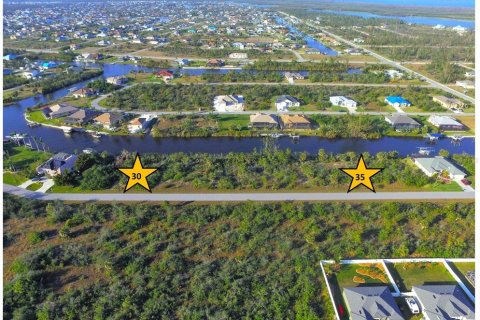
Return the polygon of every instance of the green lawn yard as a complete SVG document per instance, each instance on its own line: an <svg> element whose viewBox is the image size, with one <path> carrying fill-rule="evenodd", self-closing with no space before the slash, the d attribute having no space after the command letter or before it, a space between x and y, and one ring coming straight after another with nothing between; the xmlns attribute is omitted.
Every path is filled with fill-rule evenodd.
<svg viewBox="0 0 480 320"><path fill-rule="evenodd" d="M396 263L394 264L387 264L388 267L392 276L402 292L406 292L411 291L412 287L413 286L429 284L438 284L442 283L453 284L457 283L442 263Z"/></svg>

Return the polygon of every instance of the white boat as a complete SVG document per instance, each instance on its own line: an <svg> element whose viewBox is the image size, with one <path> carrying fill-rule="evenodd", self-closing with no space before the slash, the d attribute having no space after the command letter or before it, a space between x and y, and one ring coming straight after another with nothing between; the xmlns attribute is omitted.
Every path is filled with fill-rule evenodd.
<svg viewBox="0 0 480 320"><path fill-rule="evenodd" d="M92 137L96 138L100 138L101 137L101 133L99 132L93 132L91 133Z"/></svg>
<svg viewBox="0 0 480 320"><path fill-rule="evenodd" d="M421 155L423 155L427 156L431 154L431 153L435 151L433 148L424 147L420 147L418 149L420 150L417 152Z"/></svg>
<svg viewBox="0 0 480 320"><path fill-rule="evenodd" d="M83 149L82 152L86 154L91 154L95 152L96 151L92 148L85 148L87 149Z"/></svg>
<svg viewBox="0 0 480 320"><path fill-rule="evenodd" d="M61 130L62 129L64 133L70 133L74 130L73 129L72 127L65 126L61 126Z"/></svg>

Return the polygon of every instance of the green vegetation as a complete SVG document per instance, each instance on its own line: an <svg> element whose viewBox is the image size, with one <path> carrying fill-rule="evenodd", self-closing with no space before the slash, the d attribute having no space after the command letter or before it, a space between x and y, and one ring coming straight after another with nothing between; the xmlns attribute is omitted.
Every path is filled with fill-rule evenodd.
<svg viewBox="0 0 480 320"><path fill-rule="evenodd" d="M348 63L344 63L332 59L328 60L312 63L314 62L281 62L269 60L260 60L256 61L252 64L246 65L244 68L247 70L281 71L300 71L307 70L305 71L342 72L346 72L348 69Z"/></svg>
<svg viewBox="0 0 480 320"><path fill-rule="evenodd" d="M262 319L331 319L333 312L318 264L320 259L390 256L442 256L459 257L472 256L474 252L474 203L451 203L447 204L378 202L358 204L350 203L253 203L208 205L190 204L120 204L41 202L4 195L4 318L66 319L71 318L94 319L114 318L157 319L249 318ZM32 236L26 237L32 232L40 232L42 241ZM455 223L448 222L453 216Z"/></svg>
<svg viewBox="0 0 480 320"><path fill-rule="evenodd" d="M410 262L408 263L404 263L386 264L392 276L402 292L411 291L412 287L413 286L429 284L436 284L443 283L456 284L456 282L449 272L442 263L430 262L417 263ZM454 239L450 240L454 242L458 242ZM450 257L450 255L445 255L445 257Z"/></svg>
<svg viewBox="0 0 480 320"><path fill-rule="evenodd" d="M25 189L32 191L36 191L42 187L44 183L36 182L31 184Z"/></svg>
<svg viewBox="0 0 480 320"><path fill-rule="evenodd" d="M142 161L145 166L158 168L158 171L148 177L151 186L157 191L174 190L301 190L315 190L327 192L346 190L351 179L337 168L355 166L359 156L352 152L335 155L320 150L316 156L305 153L293 153L289 150L277 150L273 143L267 139L264 150L247 153L207 154L142 154ZM65 184L85 190L100 190L112 188L113 192L123 190L127 178L120 174L114 167L132 167L135 154L124 152L116 157L111 156L106 153L98 154L80 154L75 167L75 177L63 180ZM429 178L418 169L399 157L395 151L372 156L367 153L363 154L369 166L385 168L375 179L376 187L381 190L389 189L402 190L425 190L424 187L433 183L433 178Z"/></svg>
<svg viewBox="0 0 480 320"><path fill-rule="evenodd" d="M4 75L3 80L3 90L15 87L28 83L30 81L27 79L19 76L13 75Z"/></svg>
<svg viewBox="0 0 480 320"><path fill-rule="evenodd" d="M51 154L44 152L36 151L23 146L17 146L12 143L4 144L3 170L4 170L3 178L5 183L14 185L18 185L30 178L35 177L36 173L35 171L38 166L50 158Z"/></svg>
<svg viewBox="0 0 480 320"><path fill-rule="evenodd" d="M52 125L57 126L61 126L63 122L61 118L47 119L44 115L42 111L43 110L33 110L35 111L26 112L26 118L30 120L38 123Z"/></svg>
<svg viewBox="0 0 480 320"><path fill-rule="evenodd" d="M39 92L43 94L51 93L62 88L64 88L79 82L93 78L99 76L103 73L103 70L88 70L82 72L70 74L64 73L58 75L54 77L38 81L32 84L35 88L39 88Z"/></svg>
<svg viewBox="0 0 480 320"><path fill-rule="evenodd" d="M443 54L433 57L430 63L426 65L426 70L442 83L455 83L456 80L461 80L466 78L464 76L466 69L461 67L456 64L449 62L448 58Z"/></svg>
<svg viewBox="0 0 480 320"><path fill-rule="evenodd" d="M374 105L387 108L383 98L389 95L401 95L412 102L415 107L425 111L444 111L444 109L431 101L430 94L440 94L440 90L428 88L411 87L405 88L348 86L317 86L313 87L280 85L209 85L201 84L183 85L179 84L171 85L159 83L153 84L140 84L127 89L115 92L108 98L102 101L105 107L123 110L135 110L150 111L161 110L178 111L203 109L208 110L212 109L214 97L218 95L239 94L245 96L246 110L268 110L273 108L274 98L286 94L291 95L301 100L304 105L311 105L314 110L324 110L330 107L329 96L343 94L350 97L359 103L359 107Z"/></svg>
<svg viewBox="0 0 480 320"><path fill-rule="evenodd" d="M114 91L120 88L120 86L109 83L106 81L102 79L98 79L90 82L87 84L87 88L90 88L95 90L103 94L104 93L109 93Z"/></svg>

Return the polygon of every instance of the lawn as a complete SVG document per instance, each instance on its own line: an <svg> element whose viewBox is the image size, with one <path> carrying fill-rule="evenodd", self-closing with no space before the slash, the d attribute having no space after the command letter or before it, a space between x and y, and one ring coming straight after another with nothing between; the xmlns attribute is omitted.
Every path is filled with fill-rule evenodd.
<svg viewBox="0 0 480 320"><path fill-rule="evenodd" d="M25 189L32 191L36 191L42 187L44 183L36 182L31 184Z"/></svg>
<svg viewBox="0 0 480 320"><path fill-rule="evenodd" d="M41 110L37 110L26 114L27 115L27 119L40 123L44 124L48 124L57 126L61 126L63 122L61 118L51 119L46 119Z"/></svg>
<svg viewBox="0 0 480 320"><path fill-rule="evenodd" d="M218 122L219 128L220 130L225 129L229 129L236 126L246 127L250 124L249 115L218 115Z"/></svg>
<svg viewBox="0 0 480 320"><path fill-rule="evenodd" d="M6 155L4 155L4 169L9 167L12 163L16 170L20 170L28 168L35 168L49 158L50 158L51 154L46 152L41 152L34 150L28 148L24 146L14 146L10 145L5 145L4 148L6 152Z"/></svg>
<svg viewBox="0 0 480 320"><path fill-rule="evenodd" d="M432 284L455 284L457 283L442 263L424 262L426 263L401 263L387 264L388 267L392 276L402 292L410 292L413 286Z"/></svg>
<svg viewBox="0 0 480 320"><path fill-rule="evenodd" d="M449 264L453 270L459 277L462 281L473 294L475 293L475 289L473 285L466 279L465 274L469 271L475 271L475 262L450 262Z"/></svg>
<svg viewBox="0 0 480 320"><path fill-rule="evenodd" d="M336 272L337 280L341 290L346 287L355 287L360 286L364 284L375 285L389 285L388 278L383 268L380 264L342 264L340 270Z"/></svg>
<svg viewBox="0 0 480 320"><path fill-rule="evenodd" d="M3 175L3 183L11 185L17 186L28 180L28 178L22 176L22 175L15 173L8 172L4 172Z"/></svg>
<svg viewBox="0 0 480 320"><path fill-rule="evenodd" d="M428 191L448 192L459 191L463 191L462 187L460 187L457 183L452 181L452 182L448 184L439 182L434 184L429 184L424 186L425 189L429 189Z"/></svg>

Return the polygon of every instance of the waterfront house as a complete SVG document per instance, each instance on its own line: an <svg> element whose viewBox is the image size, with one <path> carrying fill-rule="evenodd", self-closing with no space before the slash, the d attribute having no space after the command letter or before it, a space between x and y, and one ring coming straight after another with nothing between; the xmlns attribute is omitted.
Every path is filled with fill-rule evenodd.
<svg viewBox="0 0 480 320"><path fill-rule="evenodd" d="M225 65L223 64L225 64L223 60L217 59L209 59L207 62L207 66L210 67L220 67Z"/></svg>
<svg viewBox="0 0 480 320"><path fill-rule="evenodd" d="M445 108L450 109L461 109L465 108L466 104L460 100L459 99L451 98L443 96L433 96L433 101L437 103L438 103Z"/></svg>
<svg viewBox="0 0 480 320"><path fill-rule="evenodd" d="M405 320L390 291L389 287L385 286L363 286L361 287L345 287L343 290L343 297L350 316L350 320L371 320L375 319L394 320Z"/></svg>
<svg viewBox="0 0 480 320"><path fill-rule="evenodd" d="M308 129L312 126L310 122L305 116L301 115L295 115L285 114L280 116L281 121L283 129Z"/></svg>
<svg viewBox="0 0 480 320"><path fill-rule="evenodd" d="M289 108L294 107L298 107L301 105L300 101L296 98L292 96L288 95L282 95L276 99L275 104L277 111L281 112L285 112L289 110Z"/></svg>
<svg viewBox="0 0 480 320"><path fill-rule="evenodd" d="M279 123L277 116L272 114L256 113L257 114L250 115L250 127L255 128L274 128L278 127Z"/></svg>
<svg viewBox="0 0 480 320"><path fill-rule="evenodd" d="M82 108L70 115L65 118L65 123L72 124L76 124L81 125L86 124L92 121L95 117L99 115L99 112L98 112L94 110L85 108Z"/></svg>
<svg viewBox="0 0 480 320"><path fill-rule="evenodd" d="M442 285L438 285L433 285L413 286L412 291L416 296L420 304L420 306L425 320L449 320L453 319L470 320L475 320L475 309L473 303L467 298L465 294L459 286L455 284L450 284Z"/></svg>
<svg viewBox="0 0 480 320"><path fill-rule="evenodd" d="M178 65L178 66L182 67L180 66L185 66L189 64L191 62L187 59L177 59L175 60Z"/></svg>
<svg viewBox="0 0 480 320"><path fill-rule="evenodd" d="M306 78L301 74L297 72L285 72L284 75L287 80L291 83L293 83L294 80L302 80Z"/></svg>
<svg viewBox="0 0 480 320"><path fill-rule="evenodd" d="M461 87L465 89L475 89L475 83L471 80L458 80L460 81L456 81L456 85Z"/></svg>
<svg viewBox="0 0 480 320"><path fill-rule="evenodd" d="M412 105L410 101L403 98L404 97L398 96L388 96L385 98L385 102L389 105L395 107L407 107Z"/></svg>
<svg viewBox="0 0 480 320"><path fill-rule="evenodd" d="M115 128L123 119L123 115L118 113L106 112L94 118L93 120L95 124L103 126L106 129L111 130Z"/></svg>
<svg viewBox="0 0 480 320"><path fill-rule="evenodd" d="M230 59L248 59L248 57L247 53L231 53L229 56Z"/></svg>
<svg viewBox="0 0 480 320"><path fill-rule="evenodd" d="M244 111L244 97L241 95L220 95L222 96L217 96L214 98L213 107L217 112L237 112Z"/></svg>
<svg viewBox="0 0 480 320"><path fill-rule="evenodd" d="M465 130L465 126L452 117L448 116L443 116L433 115L429 117L427 121L433 125L433 126L437 127L441 130L454 131L460 131Z"/></svg>
<svg viewBox="0 0 480 320"><path fill-rule="evenodd" d="M35 79L40 77L41 73L40 71L35 69L30 69L32 70L25 71L21 73L22 77L23 77L27 79Z"/></svg>
<svg viewBox="0 0 480 320"><path fill-rule="evenodd" d="M75 98L80 98L93 96L94 95L98 93L93 89L89 88L82 88L72 92L72 96Z"/></svg>
<svg viewBox="0 0 480 320"><path fill-rule="evenodd" d="M64 117L68 116L78 111L78 108L66 103L59 103L42 108L42 112L45 117L49 119Z"/></svg>
<svg viewBox="0 0 480 320"><path fill-rule="evenodd" d="M36 170L37 174L42 175L46 175L51 177L59 175L67 171L73 170L75 163L77 159L77 156L73 154L69 154L61 152L56 154L38 167Z"/></svg>
<svg viewBox="0 0 480 320"><path fill-rule="evenodd" d="M130 133L135 133L140 132L148 128L154 118L154 116L148 115L145 115L138 117L131 120L128 124L128 129Z"/></svg>
<svg viewBox="0 0 480 320"><path fill-rule="evenodd" d="M421 170L428 176L431 177L436 174L440 174L443 172L447 172L450 178L459 180L465 178L467 174L458 168L451 162L445 158L440 156L434 157L419 157L413 159L416 166Z"/></svg>
<svg viewBox="0 0 480 320"><path fill-rule="evenodd" d="M7 61L11 60L15 60L18 56L15 54L8 54L4 56L3 55L3 60L7 60Z"/></svg>
<svg viewBox="0 0 480 320"><path fill-rule="evenodd" d="M114 85L122 85L128 82L129 79L126 77L118 76L114 76L112 77L108 77L106 80L106 82Z"/></svg>
<svg viewBox="0 0 480 320"><path fill-rule="evenodd" d="M357 106L357 102L344 96L331 96L329 99L332 104L332 105L337 106L344 107L348 109L349 109L349 111L353 112L356 110Z"/></svg>
<svg viewBox="0 0 480 320"><path fill-rule="evenodd" d="M168 70L161 70L154 74L156 78L161 78L165 81L168 81L173 79L174 77L174 73Z"/></svg>
<svg viewBox="0 0 480 320"><path fill-rule="evenodd" d="M417 129L421 127L421 124L416 121L408 116L403 114L396 113L391 115L385 116L385 121L391 125L395 130L410 130Z"/></svg>

